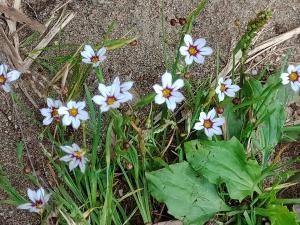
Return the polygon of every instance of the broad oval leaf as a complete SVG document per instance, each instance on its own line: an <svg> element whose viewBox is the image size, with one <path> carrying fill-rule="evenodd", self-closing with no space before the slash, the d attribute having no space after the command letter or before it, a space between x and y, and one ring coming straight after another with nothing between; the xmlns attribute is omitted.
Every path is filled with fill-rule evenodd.
<svg viewBox="0 0 300 225"><path fill-rule="evenodd" d="M263 216L268 217L271 222L272 225L298 225L296 215L294 212L290 212L287 207L280 205L271 205L266 208L256 208L255 210L256 214Z"/></svg>
<svg viewBox="0 0 300 225"><path fill-rule="evenodd" d="M193 224L202 225L211 218L219 211L229 211L230 209L219 196L216 189L216 186L208 182L208 180L203 177L198 176L186 161L178 164L171 165L167 168L145 174L149 184L149 188L152 195L160 202L166 203L170 214L176 218L184 222L184 224Z"/></svg>
<svg viewBox="0 0 300 225"><path fill-rule="evenodd" d="M220 141L216 142L210 141L203 141L195 140L185 143L185 149L188 161L194 170L200 175L202 175L208 179L211 183L216 184L225 183L231 198L241 201L246 197L250 195L255 191L260 192L258 185L261 177L261 169L255 160L247 160L243 145L234 137L228 141Z"/></svg>

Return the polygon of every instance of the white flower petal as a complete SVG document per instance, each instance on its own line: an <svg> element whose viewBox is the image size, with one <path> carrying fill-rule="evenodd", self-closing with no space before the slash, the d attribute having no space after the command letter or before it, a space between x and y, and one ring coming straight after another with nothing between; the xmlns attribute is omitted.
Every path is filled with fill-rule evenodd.
<svg viewBox="0 0 300 225"><path fill-rule="evenodd" d="M134 83L135 82L129 81L122 83L120 87L121 88L121 92L125 92L129 91L132 87Z"/></svg>
<svg viewBox="0 0 300 225"><path fill-rule="evenodd" d="M88 52L90 55L90 57L95 56L95 53L93 49L90 45L85 45L84 47L84 51Z"/></svg>
<svg viewBox="0 0 300 225"><path fill-rule="evenodd" d="M226 80L222 83L226 85L224 86L230 86L232 84L232 80L230 79L228 79Z"/></svg>
<svg viewBox="0 0 300 225"><path fill-rule="evenodd" d="M222 131L220 127L215 126L214 125L212 129L214 133L214 134L218 135L222 135Z"/></svg>
<svg viewBox="0 0 300 225"><path fill-rule="evenodd" d="M78 129L80 125L80 121L78 117L74 117L76 118L71 118L72 120L72 126L74 129Z"/></svg>
<svg viewBox="0 0 300 225"><path fill-rule="evenodd" d="M156 95L154 100L156 104L160 104L159 105L164 103L166 100L165 96L164 98L162 94L158 94Z"/></svg>
<svg viewBox="0 0 300 225"><path fill-rule="evenodd" d="M66 162L68 162L72 160L72 156L70 155L66 155L62 157L61 156L60 160Z"/></svg>
<svg viewBox="0 0 300 225"><path fill-rule="evenodd" d="M215 115L216 117L216 112L214 108L210 110L207 115L207 118L212 119L210 120L214 119Z"/></svg>
<svg viewBox="0 0 300 225"><path fill-rule="evenodd" d="M195 46L197 46L197 49L200 49L206 45L206 40L204 38L201 38L197 39L194 43Z"/></svg>
<svg viewBox="0 0 300 225"><path fill-rule="evenodd" d="M298 92L300 87L296 84L293 82L291 82L291 86L294 91L297 92Z"/></svg>
<svg viewBox="0 0 300 225"><path fill-rule="evenodd" d="M189 55L188 48L187 46L181 46L179 50L181 55L185 56L188 55Z"/></svg>
<svg viewBox="0 0 300 225"><path fill-rule="evenodd" d="M59 100L55 100L54 103L54 107L58 109L60 107L63 105L61 101Z"/></svg>
<svg viewBox="0 0 300 225"><path fill-rule="evenodd" d="M51 114L52 110L48 108L43 108L41 109L40 110L41 114L44 116L50 116L51 118Z"/></svg>
<svg viewBox="0 0 300 225"><path fill-rule="evenodd" d="M225 98L225 94L222 92L221 91L218 95L219 100L220 102L224 100Z"/></svg>
<svg viewBox="0 0 300 225"><path fill-rule="evenodd" d="M92 99L96 104L101 105L106 104L106 98L100 95L97 95L92 98Z"/></svg>
<svg viewBox="0 0 300 225"><path fill-rule="evenodd" d="M84 101L80 101L76 103L76 106L75 109L76 107L79 111L85 108L86 107L86 103Z"/></svg>
<svg viewBox="0 0 300 225"><path fill-rule="evenodd" d="M86 165L85 167L85 162L83 159L80 163L79 161L79 166L82 173L86 172L85 171Z"/></svg>
<svg viewBox="0 0 300 225"><path fill-rule="evenodd" d="M204 133L205 131L206 136L210 137L214 136L213 135L212 129L208 128L210 129L204 128Z"/></svg>
<svg viewBox="0 0 300 225"><path fill-rule="evenodd" d="M22 73L16 70L12 70L14 71L9 71L11 72L7 73L7 81L10 82L17 80L20 76L21 74Z"/></svg>
<svg viewBox="0 0 300 225"><path fill-rule="evenodd" d="M207 116L205 112L201 112L199 116L199 120L201 121L207 119Z"/></svg>
<svg viewBox="0 0 300 225"><path fill-rule="evenodd" d="M176 103L173 99L169 98L170 99L166 99L167 108L172 111L174 111L176 107Z"/></svg>
<svg viewBox="0 0 300 225"><path fill-rule="evenodd" d="M227 88L234 92L238 92L240 89L241 88L237 85L232 85L229 87Z"/></svg>
<svg viewBox="0 0 300 225"><path fill-rule="evenodd" d="M162 76L162 84L163 88L167 87L171 87L172 83L172 77L171 73L167 72L165 72Z"/></svg>
<svg viewBox="0 0 300 225"><path fill-rule="evenodd" d="M193 62L194 57L189 55L188 54L185 58L185 62L187 65L191 65Z"/></svg>
<svg viewBox="0 0 300 225"><path fill-rule="evenodd" d="M37 199L37 193L33 190L29 188L27 190L27 194L29 198L32 202L35 202Z"/></svg>
<svg viewBox="0 0 300 225"><path fill-rule="evenodd" d="M205 59L204 58L200 53L198 54L196 55L198 56L193 56L193 60L197 63L199 64L203 64Z"/></svg>
<svg viewBox="0 0 300 225"><path fill-rule="evenodd" d="M111 108L106 104L103 104L103 106L102 104L100 108L101 112L106 112Z"/></svg>
<svg viewBox="0 0 300 225"><path fill-rule="evenodd" d="M52 117L46 117L45 119L44 117L43 124L44 125L46 126L52 123L53 119Z"/></svg>
<svg viewBox="0 0 300 225"><path fill-rule="evenodd" d="M104 47L102 47L102 48L98 50L97 55L98 56L104 56L106 52L106 48Z"/></svg>
<svg viewBox="0 0 300 225"><path fill-rule="evenodd" d="M51 194L45 194L44 197L44 203L47 203L49 201Z"/></svg>
<svg viewBox="0 0 300 225"><path fill-rule="evenodd" d="M227 89L225 92L226 95L230 97L235 97L235 92L230 89Z"/></svg>
<svg viewBox="0 0 300 225"><path fill-rule="evenodd" d="M44 198L45 192L43 188L42 187L38 189L36 193L36 195L37 199L35 200L43 200Z"/></svg>
<svg viewBox="0 0 300 225"><path fill-rule="evenodd" d="M225 122L224 118L218 117L220 118L216 118L212 120L213 124L213 126L222 126Z"/></svg>
<svg viewBox="0 0 300 225"><path fill-rule="evenodd" d="M63 125L68 126L71 124L72 120L72 118L68 115L64 115L62 119L62 121Z"/></svg>
<svg viewBox="0 0 300 225"><path fill-rule="evenodd" d="M175 89L175 91L183 87L184 85L184 81L182 79L178 79L173 83L172 87L174 91Z"/></svg>
<svg viewBox="0 0 300 225"><path fill-rule="evenodd" d="M7 91L7 93L12 91L12 90L8 82L5 83L5 84L1 86L6 93Z"/></svg>
<svg viewBox="0 0 300 225"><path fill-rule="evenodd" d="M157 94L161 94L163 90L163 87L157 84L153 85L153 88Z"/></svg>
<svg viewBox="0 0 300 225"><path fill-rule="evenodd" d="M69 162L69 170L72 171L73 170L78 166L79 162L78 160L73 159L73 160Z"/></svg>
<svg viewBox="0 0 300 225"><path fill-rule="evenodd" d="M68 109L77 108L76 105L77 105L75 101L72 100L67 103L67 107Z"/></svg>
<svg viewBox="0 0 300 225"><path fill-rule="evenodd" d="M80 149L80 147L75 143L72 144L72 149L75 151L79 151Z"/></svg>
<svg viewBox="0 0 300 225"><path fill-rule="evenodd" d="M295 71L295 66L293 65L289 65L287 70L288 74L290 74Z"/></svg>
<svg viewBox="0 0 300 225"><path fill-rule="evenodd" d="M70 146L60 146L61 150L69 154L73 154L75 150Z"/></svg>
<svg viewBox="0 0 300 225"><path fill-rule="evenodd" d="M99 92L105 97L108 95L109 95L109 89L111 89L105 86L105 85L100 83L98 87Z"/></svg>
<svg viewBox="0 0 300 225"><path fill-rule="evenodd" d="M203 123L199 122L197 122L196 124L195 122L194 129L197 130L202 130L204 128Z"/></svg>
<svg viewBox="0 0 300 225"><path fill-rule="evenodd" d="M169 98L172 99L170 98L174 99L175 102L178 103L182 102L185 98L181 92L177 91L173 91L172 94L173 95Z"/></svg>
<svg viewBox="0 0 300 225"><path fill-rule="evenodd" d="M79 119L84 121L89 119L89 116L87 112L83 110L80 110L78 113L78 117Z"/></svg>
<svg viewBox="0 0 300 225"><path fill-rule="evenodd" d="M200 54L206 56L211 55L213 53L213 49L209 47L204 47L200 49Z"/></svg>
<svg viewBox="0 0 300 225"><path fill-rule="evenodd" d="M54 102L52 98L47 98L47 105L49 108L54 107Z"/></svg>
<svg viewBox="0 0 300 225"><path fill-rule="evenodd" d="M6 65L5 64L1 64L0 67L0 74L3 75L1 74L6 75L6 70L7 72Z"/></svg>
<svg viewBox="0 0 300 225"><path fill-rule="evenodd" d="M224 80L223 77L220 77L218 81L218 83L220 86L223 82L224 84Z"/></svg>
<svg viewBox="0 0 300 225"><path fill-rule="evenodd" d="M27 209L25 210L30 209L32 208L32 203L24 203L26 204L22 204L17 207L19 209Z"/></svg>
<svg viewBox="0 0 300 225"><path fill-rule="evenodd" d="M185 41L186 46L192 45L193 43L192 37L188 34L185 34L184 39L184 43Z"/></svg>
<svg viewBox="0 0 300 225"><path fill-rule="evenodd" d="M83 57L82 62L88 64L92 64L92 62L90 58L84 58Z"/></svg>

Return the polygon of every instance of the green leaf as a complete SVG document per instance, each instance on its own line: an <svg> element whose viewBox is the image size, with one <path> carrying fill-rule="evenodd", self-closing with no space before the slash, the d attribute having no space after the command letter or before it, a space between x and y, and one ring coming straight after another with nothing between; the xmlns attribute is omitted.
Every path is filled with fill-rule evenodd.
<svg viewBox="0 0 300 225"><path fill-rule="evenodd" d="M255 191L260 192L258 185L258 183L261 177L261 169L255 160L247 160L244 148L242 144L235 138L230 139L232 140L215 142L209 141L201 141L195 140L185 143L185 149L188 161L196 172L207 178L211 183L218 184L225 183L231 198L241 200L250 195Z"/></svg>
<svg viewBox="0 0 300 225"><path fill-rule="evenodd" d="M291 212L287 209L287 207L279 205L271 205L266 208L255 208L256 214L263 216L268 217L271 222L272 225L287 225L285 224L292 225L298 225L295 213Z"/></svg>
<svg viewBox="0 0 300 225"><path fill-rule="evenodd" d="M23 163L23 151L24 147L22 142L18 142L20 143L17 143L17 158L20 164L22 165Z"/></svg>
<svg viewBox="0 0 300 225"><path fill-rule="evenodd" d="M187 224L203 224L215 215L218 211L229 211L230 209L218 195L216 188L216 186L210 183L203 177L199 177L192 169L187 162L178 163L178 164L171 165L167 168L145 174L149 184L149 188L152 195L160 202L166 203L170 214Z"/></svg>
<svg viewBox="0 0 300 225"><path fill-rule="evenodd" d="M282 138L282 131L286 118L286 113L283 106L279 103L278 102L274 102L272 106L270 105L269 109L266 109L265 114L261 116L264 119L261 119L262 121L258 127L256 133L257 146L260 151L261 149L263 156L263 164L267 164L268 159L270 155L274 150L275 147L279 142Z"/></svg>
<svg viewBox="0 0 300 225"><path fill-rule="evenodd" d="M226 124L228 124L227 129L228 136L227 134L228 139L235 137L239 138L241 136L243 125L243 121L241 117L239 112L234 111L234 106L231 100L230 99L226 99L224 103L224 113L223 115L225 119L226 117Z"/></svg>
<svg viewBox="0 0 300 225"><path fill-rule="evenodd" d="M141 108L149 104L153 101L156 94L154 92L150 94L149 94L137 102L134 107L137 108Z"/></svg>
<svg viewBox="0 0 300 225"><path fill-rule="evenodd" d="M120 39L105 41L104 42L103 46L107 48L109 50L113 50L119 48L121 48L127 45L136 40L136 38L131 38L129 39Z"/></svg>

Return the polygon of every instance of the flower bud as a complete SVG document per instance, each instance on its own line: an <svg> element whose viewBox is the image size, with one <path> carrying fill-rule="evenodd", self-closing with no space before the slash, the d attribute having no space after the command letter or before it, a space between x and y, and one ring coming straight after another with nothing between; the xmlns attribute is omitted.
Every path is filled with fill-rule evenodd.
<svg viewBox="0 0 300 225"><path fill-rule="evenodd" d="M26 174L32 173L30 172L32 171L30 166L29 165L26 165L25 167L24 165L23 172Z"/></svg>
<svg viewBox="0 0 300 225"><path fill-rule="evenodd" d="M129 162L126 166L127 169L129 170L133 169L133 165L130 163Z"/></svg>
<svg viewBox="0 0 300 225"><path fill-rule="evenodd" d="M218 106L217 108L216 106L216 112L219 114L223 114L224 112L224 108L222 106Z"/></svg>
<svg viewBox="0 0 300 225"><path fill-rule="evenodd" d="M131 47L132 46L136 46L138 44L137 40L133 40L135 41L130 42Z"/></svg>
<svg viewBox="0 0 300 225"><path fill-rule="evenodd" d="M182 26L186 24L187 22L186 18L179 18L179 22L181 26L182 24Z"/></svg>
<svg viewBox="0 0 300 225"><path fill-rule="evenodd" d="M177 22L176 19L171 19L170 22L171 26L175 26Z"/></svg>
<svg viewBox="0 0 300 225"><path fill-rule="evenodd" d="M130 144L126 141L124 142L123 143L123 150L128 150L130 148Z"/></svg>
<svg viewBox="0 0 300 225"><path fill-rule="evenodd" d="M239 97L238 99L237 97L233 99L232 102L233 104L238 105L242 102L241 101Z"/></svg>

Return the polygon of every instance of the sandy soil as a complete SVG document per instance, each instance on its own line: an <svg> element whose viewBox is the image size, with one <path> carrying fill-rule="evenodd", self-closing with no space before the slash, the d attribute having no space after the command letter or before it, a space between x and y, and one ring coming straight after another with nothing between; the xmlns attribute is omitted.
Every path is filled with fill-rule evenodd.
<svg viewBox="0 0 300 225"><path fill-rule="evenodd" d="M150 91L153 84L158 81L161 74L165 71L162 52L159 5L161 1L147 0L110 0L106 1L98 0L96 5L92 1L84 0L74 0L69 9L77 12L76 16L63 32L56 37L55 41L67 43L94 43L99 42L106 28L113 20L117 22L116 29L112 36L118 39L131 30L130 34L138 37L138 45L125 47L108 53L108 59L104 65L104 70L108 79L118 75L125 79L135 80L137 92L142 95ZM266 28L258 42L300 26L300 0L272 0L268 1L254 0L210 0L205 10L197 19L193 33L194 37L206 37L209 45L215 49L220 47L222 66L226 64L232 46L238 39L245 29L247 22L260 10L270 7L274 13L272 21ZM30 184L25 181L17 164L15 146L21 139L20 127L24 132L24 137L29 147L30 154L38 170L44 174L44 166L38 141L38 136L43 128L35 126L32 122L33 118L40 120L41 118L37 110L32 119L23 113L18 113L19 120L17 119L8 96L1 92L0 97L0 108L8 117L0 111L0 164L9 174L14 185L25 195L26 189ZM180 25L173 26L169 25L169 20L175 17L183 17L199 2L196 0L165 0L165 11L166 31L168 38L170 56L175 51L177 40L176 33L180 30ZM0 225L27 225L39 224L38 216L4 205L0 205ZM49 18L49 13L59 1L55 0L28 0L23 5L23 10L32 17L42 22ZM193 72L193 79L198 80L209 75L214 72L213 57L209 57L204 66L195 66ZM282 48L289 47L294 49L291 62L300 64L300 36L285 44ZM271 57L266 59L272 65L277 66L283 51L279 51ZM44 72L33 69L32 73L34 77L40 80L41 76L47 76ZM26 99L21 91L16 89L28 107L33 107ZM29 83L31 76L24 76L23 80L25 84ZM43 107L43 100L36 97L39 104ZM5 194L0 192L0 199L5 198ZM0 62L6 59L0 54Z"/></svg>

